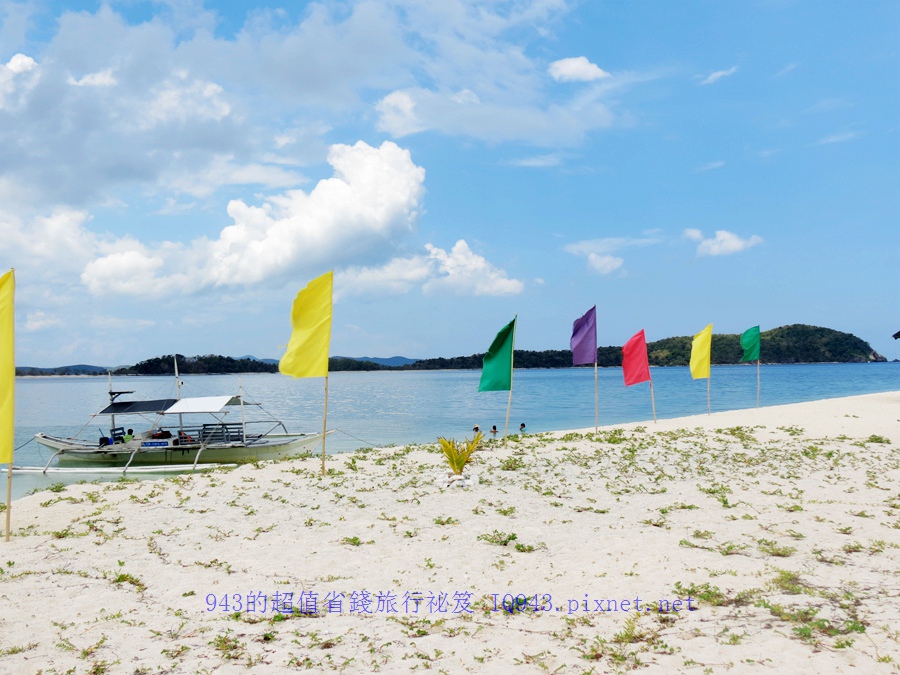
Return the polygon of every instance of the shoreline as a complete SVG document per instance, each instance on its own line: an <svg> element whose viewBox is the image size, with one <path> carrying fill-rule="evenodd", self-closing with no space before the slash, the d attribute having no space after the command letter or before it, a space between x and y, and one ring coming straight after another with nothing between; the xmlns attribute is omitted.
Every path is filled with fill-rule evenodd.
<svg viewBox="0 0 900 675"><path fill-rule="evenodd" d="M479 371L482 367L464 368L443 368L421 369L393 366L386 366L374 369L342 369L330 370L330 374L338 373L397 372L466 372ZM883 360L853 361L767 362L760 363L760 367L808 365L859 365L881 363L900 363L899 359L888 359ZM15 374L16 378L88 378L107 377L110 373L104 372L96 373L56 374L48 373L26 374ZM226 376L253 375L281 375L277 371L260 371L189 373L181 374L192 376ZM577 366L541 367L530 367L518 366L514 370L548 370L591 369L591 365L581 365ZM146 373L115 374L115 377L174 377L174 373L158 374ZM736 362L734 363L711 363L711 368L738 366L743 367L756 367L754 362ZM657 365L650 364L648 368L689 368L689 364ZM612 369L621 369L622 365L598 365L599 370Z"/></svg>
<svg viewBox="0 0 900 675"><path fill-rule="evenodd" d="M640 665L689 671L772 668L789 671L894 673L900 660L900 533L900 391L600 427L543 433L489 442L472 464L479 483L467 488L445 488L436 479L445 463L433 446L389 447L328 456L326 477L319 476L320 457L150 480L74 485L17 499L12 508L13 540L3 548L0 665L9 672L36 672L40 669L175 673L290 670L403 671L427 668L452 672L554 671L569 672L624 670Z"/></svg>

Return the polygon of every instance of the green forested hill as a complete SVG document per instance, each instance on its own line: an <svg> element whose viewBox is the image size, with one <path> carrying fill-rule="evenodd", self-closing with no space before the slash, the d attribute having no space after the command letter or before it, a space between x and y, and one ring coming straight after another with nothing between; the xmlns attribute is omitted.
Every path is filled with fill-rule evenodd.
<svg viewBox="0 0 900 675"><path fill-rule="evenodd" d="M761 332L761 362L766 363L801 363L885 361L866 342L851 334L825 328L799 324L795 324ZM650 364L656 366L683 366L689 364L692 336L678 336L651 342L647 345ZM567 350L525 351L515 350L515 364L517 368L555 368L571 366L571 352ZM714 364L738 364L743 354L738 334L713 334L711 359ZM476 369L482 367L483 353L465 357L425 359L403 367L405 369L427 370L434 369ZM598 365L603 366L621 366L622 358L621 347L610 346L598 348Z"/></svg>
<svg viewBox="0 0 900 675"><path fill-rule="evenodd" d="M764 363L805 363L885 361L884 357L876 353L867 342L851 334L825 328L801 324L794 324L761 332L760 360ZM648 352L651 365L665 366L670 365L685 365L689 364L692 336L670 338L648 343ZM743 353L738 334L714 334L712 342L711 359L713 364L728 364L739 363Z"/></svg>
<svg viewBox="0 0 900 675"><path fill-rule="evenodd" d="M868 343L851 334L815 326L796 324L761 332L761 362L766 363L805 363L886 361ZM387 366L364 360L341 357L329 358L330 372L354 370L399 370L481 369L484 353L458 357L425 359L401 366ZM180 374L212 374L278 372L277 364L250 358L237 359L216 355L188 357L177 355ZM678 336L647 343L650 364L656 366L683 366L689 364L692 337ZM571 352L567 350L526 351L517 349L514 356L516 368L558 368L571 367ZM742 352L737 334L713 334L711 359L713 364L733 364L741 362ZM114 370L116 375L174 375L173 354L145 360L133 366ZM57 369L17 368L17 375L105 373L107 369L93 366L76 366ZM622 349L616 345L598 348L598 364L603 367L622 365Z"/></svg>

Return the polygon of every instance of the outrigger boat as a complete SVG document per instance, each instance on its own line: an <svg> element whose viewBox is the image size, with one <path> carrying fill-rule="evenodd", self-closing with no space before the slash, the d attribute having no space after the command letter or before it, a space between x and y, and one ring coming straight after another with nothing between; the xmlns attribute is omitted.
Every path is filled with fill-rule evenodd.
<svg viewBox="0 0 900 675"><path fill-rule="evenodd" d="M119 467L124 472L133 466L163 465L172 470L196 468L199 462L205 465L276 459L296 454L299 447L319 442L323 433L288 433L284 424L263 410L259 404L245 400L242 389L237 396L180 397L181 382L176 372L177 398L148 400L117 400L134 391L109 391L109 404L93 415L76 436L65 438L38 432L34 440L54 452L43 471L55 460L61 465L88 467ZM83 434L97 417L109 417L109 435L100 436L99 441L84 439ZM151 425L148 430L132 434L118 423L122 417L132 417L135 421L129 421L127 426L141 426L140 420ZM232 421L228 414L239 413L239 420Z"/></svg>

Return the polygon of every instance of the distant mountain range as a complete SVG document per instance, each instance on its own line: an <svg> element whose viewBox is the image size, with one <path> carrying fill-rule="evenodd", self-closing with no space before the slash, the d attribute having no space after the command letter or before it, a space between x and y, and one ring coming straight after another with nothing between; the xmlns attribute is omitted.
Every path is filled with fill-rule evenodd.
<svg viewBox="0 0 900 675"><path fill-rule="evenodd" d="M761 332L761 354L763 363L884 362L885 358L873 350L868 343L851 334L815 326L796 324ZM481 369L484 353L450 358L414 359L400 356L388 357L330 357L329 371ZM214 355L188 357L177 355L180 374L210 374L278 372L278 360L247 356L236 358ZM115 368L82 364L55 368L17 367L16 374L24 376L55 375L103 375L110 371L117 375L174 375L173 354L145 360L135 365ZM690 360L691 336L678 336L647 343L650 364L657 366L686 366ZM514 357L516 368L556 368L571 367L571 352L567 350L550 350L538 351L516 350ZM713 334L711 362L717 365L739 363L742 355L738 334ZM610 346L598 348L598 364L603 367L620 366L622 361L621 347Z"/></svg>

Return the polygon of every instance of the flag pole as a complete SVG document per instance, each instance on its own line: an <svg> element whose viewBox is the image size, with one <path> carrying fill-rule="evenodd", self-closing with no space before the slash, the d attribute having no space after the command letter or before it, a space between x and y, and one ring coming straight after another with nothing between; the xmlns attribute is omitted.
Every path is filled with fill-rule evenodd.
<svg viewBox="0 0 900 675"><path fill-rule="evenodd" d="M11 502L12 480L12 460L8 465L7 495L6 508L5 531L5 541L10 542L11 514Z"/></svg>
<svg viewBox="0 0 900 675"><path fill-rule="evenodd" d="M508 400L504 433L504 446L506 445L507 441L509 422L513 388L514 361L515 336L517 325L517 314L514 319L511 350L510 351L510 386Z"/></svg>
<svg viewBox="0 0 900 675"><path fill-rule="evenodd" d="M650 390L652 410L653 414L654 422L657 422L657 418L655 406L655 402L653 386L652 379L650 381Z"/></svg>
<svg viewBox="0 0 900 675"><path fill-rule="evenodd" d="M757 359L757 387L756 406L758 409L760 398L760 359Z"/></svg>
<svg viewBox="0 0 900 675"><path fill-rule="evenodd" d="M599 397L598 374L598 364L595 356L594 370L595 390L595 433L598 433L599 429Z"/></svg>
<svg viewBox="0 0 900 675"><path fill-rule="evenodd" d="M708 410L708 414L711 414L711 410L710 395L711 376L707 378L707 385L708 383L707 392Z"/></svg>
<svg viewBox="0 0 900 675"><path fill-rule="evenodd" d="M328 375L326 374L324 382L324 404L323 421L322 444L322 453L321 472L324 477L326 471L326 448L327 426L328 393Z"/></svg>

